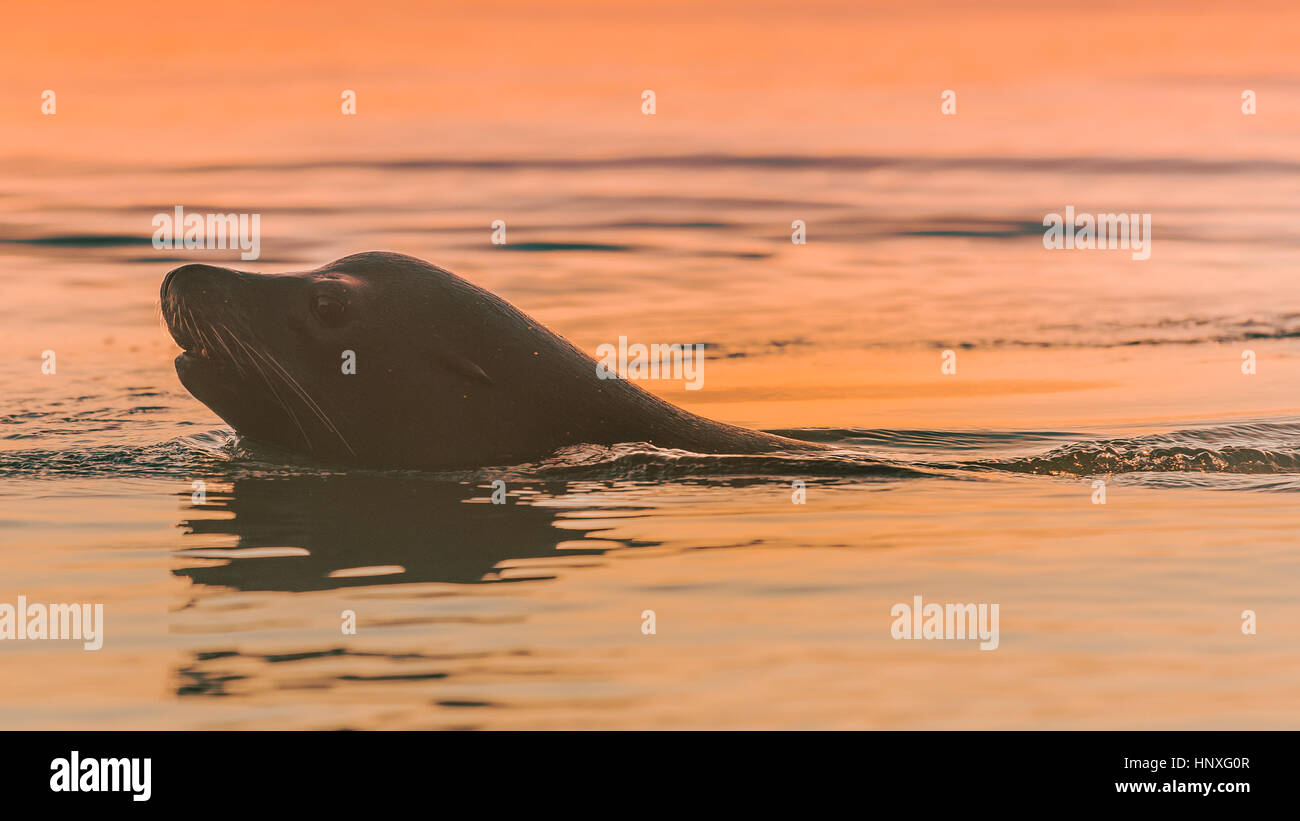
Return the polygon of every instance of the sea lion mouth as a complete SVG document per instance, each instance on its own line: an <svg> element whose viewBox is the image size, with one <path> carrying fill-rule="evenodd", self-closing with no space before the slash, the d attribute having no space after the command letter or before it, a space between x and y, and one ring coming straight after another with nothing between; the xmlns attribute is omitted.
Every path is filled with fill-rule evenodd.
<svg viewBox="0 0 1300 821"><path fill-rule="evenodd" d="M178 336L183 337L184 331L178 327L174 327L169 324L169 329L174 339L182 349L182 353L175 357L177 361L183 360L190 365L202 365L222 369L233 363L227 359L223 359L206 343L190 338L178 338Z"/></svg>
<svg viewBox="0 0 1300 821"><path fill-rule="evenodd" d="M195 277L185 271L193 266L184 266L168 273L161 290L161 300L163 320L172 338L182 351L173 361L182 385L238 430L248 414L239 405L256 406L266 391L252 384L252 356L241 350L248 345L239 341L237 333L219 317L210 316L210 289L178 281L178 277ZM266 419L266 408L259 408L259 416Z"/></svg>
<svg viewBox="0 0 1300 821"><path fill-rule="evenodd" d="M181 298L163 296L163 314L164 322L172 338L183 351L175 360L178 369L183 366L191 370L198 367L224 372L237 373L243 370L227 339L228 330L225 326L204 321L201 310L197 312Z"/></svg>
<svg viewBox="0 0 1300 821"><path fill-rule="evenodd" d="M186 265L169 272L163 282L160 293L163 319L172 338L183 351L180 358L208 361L215 364L218 360L217 344L220 339L211 323L202 321L203 309L194 305L195 301L187 291L197 289L206 297L210 290L217 291L216 277L223 269L200 265ZM202 277L206 280L187 290L181 281L187 278L192 279Z"/></svg>

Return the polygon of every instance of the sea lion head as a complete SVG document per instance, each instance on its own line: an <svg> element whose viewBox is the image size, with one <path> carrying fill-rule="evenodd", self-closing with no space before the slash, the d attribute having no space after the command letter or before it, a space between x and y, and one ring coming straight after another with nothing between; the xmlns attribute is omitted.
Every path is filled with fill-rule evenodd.
<svg viewBox="0 0 1300 821"><path fill-rule="evenodd" d="M536 394L547 377L579 366L582 355L503 301L436 266L400 254L373 252L349 256L312 271L265 275L202 264L184 265L168 273L160 289L163 315L171 335L184 352L174 360L179 378L189 391L245 437L324 460L384 466L446 466L494 463L496 459L525 458L552 444L549 437L539 436L516 401ZM530 368L533 349L551 354L544 368ZM503 394L485 368L496 369L512 390ZM504 424L512 414L526 431Z"/></svg>

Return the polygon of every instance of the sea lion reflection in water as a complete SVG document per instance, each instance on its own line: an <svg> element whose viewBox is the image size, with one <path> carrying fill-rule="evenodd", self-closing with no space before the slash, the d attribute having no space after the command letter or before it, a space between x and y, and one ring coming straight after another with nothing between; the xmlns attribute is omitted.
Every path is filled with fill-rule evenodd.
<svg viewBox="0 0 1300 821"><path fill-rule="evenodd" d="M168 273L160 289L163 314L171 335L184 351L175 361L181 383L244 437L323 461L370 467L438 469L516 464L542 458L567 445L638 442L701 453L751 453L817 449L821 446L711 421L674 406L626 380L598 378L596 361L499 297L425 261L395 253L371 252L352 255L311 271L263 276L200 263L181 266ZM355 373L343 373L344 351L356 356Z"/></svg>

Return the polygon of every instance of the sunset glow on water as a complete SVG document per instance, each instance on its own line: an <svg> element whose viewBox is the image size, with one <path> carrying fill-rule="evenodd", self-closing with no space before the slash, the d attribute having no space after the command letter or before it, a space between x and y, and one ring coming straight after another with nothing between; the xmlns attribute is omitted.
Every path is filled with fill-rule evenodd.
<svg viewBox="0 0 1300 821"><path fill-rule="evenodd" d="M103 649L62 641L0 641L0 728L877 728L1264 729L1300 727L1295 496L1300 487L1300 90L1295 7L1101 4L1061 10L1013 2L996 14L960 3L767 5L558 3L393 4L366 10L228 2L220 11L139 3L7 9L0 100L0 601L103 603ZM705 345L701 390L669 378L641 383L653 393L710 419L835 445L858 458L762 461L616 446L464 471L356 471L282 458L245 442L179 384L172 361L180 350L160 321L159 287L168 271L191 261L262 273L307 270L372 249L427 259L502 297L591 356L619 339ZM1000 642L897 640L890 609L919 595L932 602L998 603ZM1074 212L1150 214L1150 252L1044 248L1044 216ZM154 215L185 212L260 215L260 253L154 247ZM56 93L57 113L42 114L43 91Z"/></svg>

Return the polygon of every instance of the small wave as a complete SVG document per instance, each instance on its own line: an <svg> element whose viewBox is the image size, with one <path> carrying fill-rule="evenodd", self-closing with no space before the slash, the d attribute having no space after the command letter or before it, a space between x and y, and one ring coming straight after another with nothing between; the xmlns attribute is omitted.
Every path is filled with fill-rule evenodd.
<svg viewBox="0 0 1300 821"><path fill-rule="evenodd" d="M0 477L49 478L139 477L162 478L188 476L205 466L204 460L196 459L194 451L178 440L145 446L107 446L61 450L21 450L0 452Z"/></svg>
<svg viewBox="0 0 1300 821"><path fill-rule="evenodd" d="M1280 475L1300 473L1300 424L1293 422L1254 422L1187 429L1139 436L1076 442L1059 447L1039 455L971 462L970 468L1045 475L1091 476L1140 473L1151 474L1183 473Z"/></svg>
<svg viewBox="0 0 1300 821"><path fill-rule="evenodd" d="M82 477L190 478L199 475L233 478L252 476L405 475L435 481L478 482L487 479L602 481L606 480L735 483L747 481L902 479L917 478L979 479L1001 474L1079 477L1141 473L1145 484L1168 486L1204 486L1283 490L1300 489L1300 421L1258 421L1115 438L1065 431L966 431L824 428L775 430L771 433L832 446L830 450L773 452L760 454L704 454L637 443L568 446L541 460L511 465L452 471L362 470L318 463L240 438L228 428L190 434L154 445L0 451L0 476L33 478ZM1217 477L1257 477L1246 485L1213 479ZM1204 483L1194 479L1160 480L1173 475L1204 475Z"/></svg>
<svg viewBox="0 0 1300 821"><path fill-rule="evenodd" d="M1082 435L1078 432L1052 431L1005 431L989 430L959 431L912 429L796 428L767 431L777 435L820 443L878 447L903 450L977 450L990 448L1013 447L1078 439Z"/></svg>
<svg viewBox="0 0 1300 821"><path fill-rule="evenodd" d="M1300 453L1231 447L1219 449L1186 447L1145 447L1107 443L1072 446L1036 458L981 463L986 466L1013 472L1056 475L1062 474L1082 476L1144 472L1184 472L1262 474L1300 473Z"/></svg>
<svg viewBox="0 0 1300 821"><path fill-rule="evenodd" d="M508 467L496 473L531 478L587 480L616 479L649 481L759 477L882 478L904 478L939 475L937 470L896 460L877 458L855 449L807 452L794 451L759 454L702 454L681 450L659 448L647 443L624 443L611 446L582 445L564 448L545 460Z"/></svg>
<svg viewBox="0 0 1300 821"><path fill-rule="evenodd" d="M799 429L772 431L781 435L821 442L895 453L900 456L893 464L934 474L1003 473L1078 477L1142 473L1145 485L1247 487L1254 489L1293 490L1300 486L1298 479L1246 483L1218 481L1215 476L1300 477L1300 422L1285 420L1212 425L1127 437L1106 437L1075 431L964 431L866 429ZM1203 480L1154 478L1176 474L1203 474ZM1057 445L1044 452L1032 452L1046 445ZM939 456L959 457L943 461Z"/></svg>
<svg viewBox="0 0 1300 821"><path fill-rule="evenodd" d="M0 451L0 476L43 479L48 478L151 478L168 479L218 475L228 479L242 476L276 474L294 475L306 473L316 475L331 472L294 457L241 440L232 429L218 429L179 437L160 443L136 446L121 445L71 448L60 450L40 449Z"/></svg>

